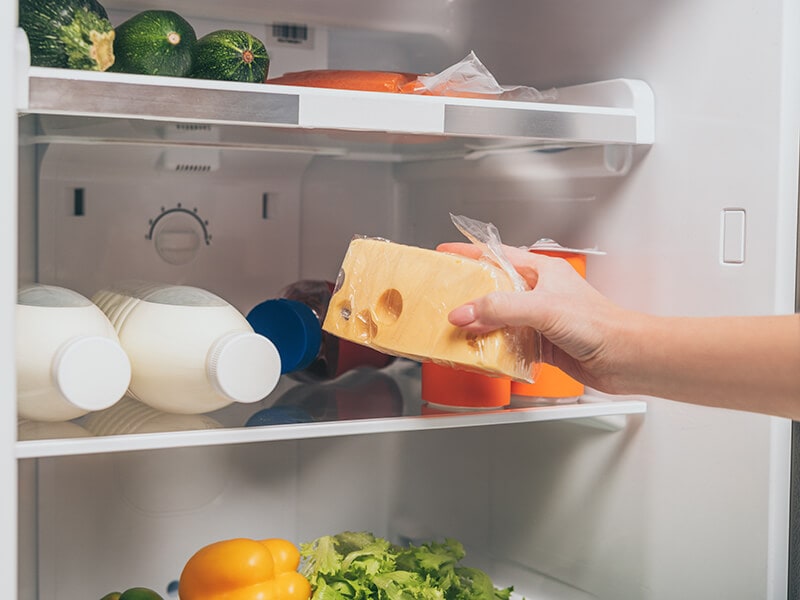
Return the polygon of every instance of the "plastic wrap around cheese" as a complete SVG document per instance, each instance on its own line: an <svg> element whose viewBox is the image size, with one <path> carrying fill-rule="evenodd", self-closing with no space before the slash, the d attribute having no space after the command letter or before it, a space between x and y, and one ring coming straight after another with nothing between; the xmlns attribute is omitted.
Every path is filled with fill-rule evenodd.
<svg viewBox="0 0 800 600"><path fill-rule="evenodd" d="M494 291L514 291L514 285L504 271L488 263L437 251L399 244L376 238L357 238L352 240L344 259L323 328L334 335L394 355L421 361L429 361L525 382L532 381L533 366L539 361L539 333L528 328L505 328L481 335L472 334L450 324L447 318L448 313L459 305Z"/></svg>

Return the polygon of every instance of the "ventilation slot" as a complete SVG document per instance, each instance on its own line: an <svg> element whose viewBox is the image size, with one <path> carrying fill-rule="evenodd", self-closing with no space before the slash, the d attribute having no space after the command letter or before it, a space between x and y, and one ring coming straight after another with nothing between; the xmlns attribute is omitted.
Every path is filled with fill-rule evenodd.
<svg viewBox="0 0 800 600"><path fill-rule="evenodd" d="M176 123L175 126L176 130L186 132L194 132L201 131L212 132L213 130L212 126L207 124L183 123Z"/></svg>
<svg viewBox="0 0 800 600"><path fill-rule="evenodd" d="M213 172L218 170L220 166L220 150L212 148L192 147L175 147L163 151L159 165L160 170L165 171L187 174L201 174Z"/></svg>
<svg viewBox="0 0 800 600"><path fill-rule="evenodd" d="M271 30L271 39L268 41L283 44L289 44L296 47L301 47L305 49L312 49L314 46L314 29L304 24L290 23L273 23Z"/></svg>
<svg viewBox="0 0 800 600"><path fill-rule="evenodd" d="M179 164L175 166L174 170L178 172L209 172L212 170L212 166L207 164Z"/></svg>

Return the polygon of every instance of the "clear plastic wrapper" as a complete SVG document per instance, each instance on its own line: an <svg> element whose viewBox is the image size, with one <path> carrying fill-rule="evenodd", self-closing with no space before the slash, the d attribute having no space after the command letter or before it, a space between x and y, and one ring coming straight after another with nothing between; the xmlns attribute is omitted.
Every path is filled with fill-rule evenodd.
<svg viewBox="0 0 800 600"><path fill-rule="evenodd" d="M527 327L503 328L479 336L449 324L447 317L449 312L464 303L494 291L524 291L526 284L504 257L495 227L462 217L453 217L454 223L484 251L485 259L478 260L422 248L395 243L385 239L359 236L353 238L343 261L322 329L338 337L377 349L384 353L420 361L429 361L461 369L479 372L523 382L531 382L541 356L541 341L539 333Z"/></svg>
<svg viewBox="0 0 800 600"><path fill-rule="evenodd" d="M474 52L470 52L464 59L438 73L421 75L414 81L405 85L401 90L405 93L411 93L441 96L468 97L518 101L538 102L553 101L557 99L557 91L553 89L541 91L529 86L501 86L492 74L477 57Z"/></svg>

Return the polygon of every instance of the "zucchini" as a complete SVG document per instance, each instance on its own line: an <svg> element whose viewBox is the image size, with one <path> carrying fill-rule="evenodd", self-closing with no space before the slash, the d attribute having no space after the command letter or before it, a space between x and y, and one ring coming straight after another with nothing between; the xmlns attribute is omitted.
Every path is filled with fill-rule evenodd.
<svg viewBox="0 0 800 600"><path fill-rule="evenodd" d="M266 78L269 69L270 57L263 42L247 32L238 30L217 30L202 37L195 43L191 76L195 78L243 82L263 82Z"/></svg>
<svg viewBox="0 0 800 600"><path fill-rule="evenodd" d="M19 25L27 34L31 55L31 64L35 66L105 71L114 63L113 45L115 33L104 7L95 0L19 0Z"/></svg>
<svg viewBox="0 0 800 600"><path fill-rule="evenodd" d="M146 10L131 17L116 28L114 51L116 59L111 71L140 74L183 77L188 75L191 69L193 47L196 41L196 34L191 24L175 12L167 10Z"/></svg>

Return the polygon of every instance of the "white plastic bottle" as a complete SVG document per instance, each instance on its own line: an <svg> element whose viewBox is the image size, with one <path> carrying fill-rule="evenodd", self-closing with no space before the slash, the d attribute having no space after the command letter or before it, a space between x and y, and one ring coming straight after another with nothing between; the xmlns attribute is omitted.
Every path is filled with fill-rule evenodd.
<svg viewBox="0 0 800 600"><path fill-rule="evenodd" d="M225 300L206 290L195 287L141 282L127 282L98 292L92 299L108 317L116 330L121 344L131 360L132 374L128 394L149 406L165 412L181 414L200 414L216 410L235 402L256 402L266 397L276 386L280 377L280 356L271 341L255 332L242 314Z"/></svg>
<svg viewBox="0 0 800 600"><path fill-rule="evenodd" d="M61 287L38 284L30 284L19 288L16 310L16 360L18 416L22 419L43 422L62 422L111 406L123 396L131 378L131 365L108 318L87 298L72 290Z"/></svg>

